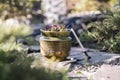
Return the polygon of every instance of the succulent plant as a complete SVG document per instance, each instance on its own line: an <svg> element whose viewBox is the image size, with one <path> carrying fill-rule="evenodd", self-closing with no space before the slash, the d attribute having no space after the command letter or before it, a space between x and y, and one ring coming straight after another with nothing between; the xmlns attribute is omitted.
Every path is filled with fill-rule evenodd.
<svg viewBox="0 0 120 80"><path fill-rule="evenodd" d="M48 25L43 29L41 29L42 35L48 37L68 37L70 33L70 30L65 27L66 26L57 25L51 24L53 25Z"/></svg>
<svg viewBox="0 0 120 80"><path fill-rule="evenodd" d="M47 31L66 31L66 30L65 26L61 25L63 26L53 24L51 25L47 25L45 29Z"/></svg>

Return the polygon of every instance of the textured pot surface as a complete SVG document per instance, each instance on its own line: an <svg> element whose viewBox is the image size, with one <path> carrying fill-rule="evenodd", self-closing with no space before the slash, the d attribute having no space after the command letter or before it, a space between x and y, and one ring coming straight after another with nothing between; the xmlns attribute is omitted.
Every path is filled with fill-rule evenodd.
<svg viewBox="0 0 120 80"><path fill-rule="evenodd" d="M60 38L54 37L41 37L40 40L40 44L41 54L49 59L53 61L62 61L69 55L71 47L71 38L69 37L60 37L62 38L58 37Z"/></svg>

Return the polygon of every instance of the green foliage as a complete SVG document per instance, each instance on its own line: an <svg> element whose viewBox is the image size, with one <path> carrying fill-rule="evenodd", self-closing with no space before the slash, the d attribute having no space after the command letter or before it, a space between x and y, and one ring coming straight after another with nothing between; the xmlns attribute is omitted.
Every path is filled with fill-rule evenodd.
<svg viewBox="0 0 120 80"><path fill-rule="evenodd" d="M89 32L87 31L82 33L81 32L80 36L79 36L81 41L92 41L93 39L93 37L91 37Z"/></svg>
<svg viewBox="0 0 120 80"><path fill-rule="evenodd" d="M38 8L37 9L37 10L41 8L39 7L40 5L40 1L42 0L0 0L0 16L2 20L5 20L9 18L13 18L16 17L21 19L21 15L23 18L23 16L27 18L27 15L30 14L30 15L36 13L34 9Z"/></svg>
<svg viewBox="0 0 120 80"><path fill-rule="evenodd" d="M8 56L3 54L7 54L9 53L1 52L0 51L0 55L2 58L0 61L0 80L63 80L65 75L65 72L64 74L61 72L46 68L40 65L38 65L42 67L37 68L33 67L35 68L31 68L32 61L35 59L32 57L27 57L27 55L25 51L20 51L19 53L15 53L18 51L11 53L10 54L10 51ZM12 55L15 54L14 58L10 56ZM11 62L11 59L15 59L13 60Z"/></svg>
<svg viewBox="0 0 120 80"><path fill-rule="evenodd" d="M0 24L0 33L1 31L0 38L0 61L5 62L9 62L14 61L15 58L18 52L19 54L20 52L23 48L22 49L22 44L16 44L16 40L17 38L26 36L30 34L31 32L31 31L30 27L20 24L15 24L11 26L8 25L4 23L2 24Z"/></svg>
<svg viewBox="0 0 120 80"><path fill-rule="evenodd" d="M92 23L88 25L88 29L91 29L90 34L91 32L91 36L95 39L99 41L98 42L101 44L105 44L101 46L103 47L109 51L120 52L120 2L119 2L111 9L113 10L106 10L106 12L104 13L106 17L107 18L102 21L97 21Z"/></svg>
<svg viewBox="0 0 120 80"><path fill-rule="evenodd" d="M7 41L5 40L10 40L12 38L13 39L21 37L24 37L30 34L31 34L32 31L30 27L26 25L20 24L14 24L11 26L8 25L4 23L2 24L0 24L0 33L1 31L0 38L0 43L3 42Z"/></svg>
<svg viewBox="0 0 120 80"><path fill-rule="evenodd" d="M51 69L46 68L40 65L38 65L42 67L36 68L37 67L32 68L31 65L33 61L34 60L36 60L33 57L29 56L28 55L26 50L22 47L23 45L19 43L20 44L16 43L16 39L20 37L22 37L23 38L31 33L31 31L30 27L23 25L16 25L16 24L12 26L5 25L4 23L0 25L0 33L1 31L0 36L0 80L64 80L62 79L66 80L64 78L65 73L59 72L60 71L55 71Z"/></svg>
<svg viewBox="0 0 120 80"><path fill-rule="evenodd" d="M19 10L24 10L28 8L32 8L34 4L33 2L40 2L42 0L0 0L0 5L1 3L0 8L0 10L5 10L5 9L10 11Z"/></svg>

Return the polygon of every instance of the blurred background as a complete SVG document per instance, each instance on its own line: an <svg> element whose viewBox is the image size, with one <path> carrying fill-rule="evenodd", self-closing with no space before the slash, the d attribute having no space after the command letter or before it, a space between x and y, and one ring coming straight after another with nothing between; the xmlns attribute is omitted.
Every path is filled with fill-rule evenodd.
<svg viewBox="0 0 120 80"><path fill-rule="evenodd" d="M109 49L110 51L114 51L114 50L110 48L117 44L115 42L115 44L109 40L106 46L102 45L105 43L101 43L105 38L105 40L107 39L102 36L107 36L106 34L108 31L103 28L102 30L106 30L102 32L96 27L90 26L89 26L91 23L95 25L96 26L94 22L100 22L106 19L106 15L107 13L111 14L114 6L116 3L120 3L116 0L0 0L0 22L1 26L5 26L13 28L16 26L18 27L24 24L24 26L29 26L30 29L27 29L29 34L29 35L23 39L18 39L18 42L22 42L24 44L38 44L39 39L40 35L40 29L44 27L49 24L60 24L64 25L68 28L73 28L82 42L85 46L86 47L108 50ZM78 44L76 40L72 34L71 33L72 41L72 46L78 46ZM22 33L19 31L21 30L27 33L27 31L23 29L17 30L16 28L16 33L12 33L14 34L18 34ZM100 29L100 27L102 25L98 25ZM14 30L12 31L11 29L11 32L15 32ZM115 34L117 33L114 33L109 36ZM107 38L108 40L110 39L108 38ZM2 36L1 39L2 41ZM29 42L32 41L34 42Z"/></svg>
<svg viewBox="0 0 120 80"><path fill-rule="evenodd" d="M45 27L46 25L51 24L65 25L66 28L73 28L75 31L77 35L85 47L86 48L90 48L108 52L120 53L120 1L118 0L0 0L0 80L69 80L64 78L66 74L65 70L57 71L53 71L53 69L49 65L47 66L51 69L47 69L40 64L43 63L39 60L36 60L31 57L28 56L29 53L40 52L39 45L39 39L41 35L40 29ZM73 35L74 34L71 34L72 40L72 47L79 47L78 43ZM35 63L37 67L38 68L31 68L31 64L33 63L33 59Z"/></svg>
<svg viewBox="0 0 120 80"><path fill-rule="evenodd" d="M81 0L25 0L27 1L21 0L0 0L0 8L1 22L3 21L7 21L8 19L12 19L16 20L16 22L28 24L41 23L47 24L55 22L59 22L62 16L69 18L67 17L74 17L79 16L77 17L83 16L95 14L100 14L99 10L107 8L110 8L115 2L115 0L83 0L85 1Z"/></svg>

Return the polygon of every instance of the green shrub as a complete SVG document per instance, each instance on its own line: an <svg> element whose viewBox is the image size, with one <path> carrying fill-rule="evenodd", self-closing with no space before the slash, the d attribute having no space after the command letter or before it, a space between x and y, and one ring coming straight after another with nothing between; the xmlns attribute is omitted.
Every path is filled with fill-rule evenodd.
<svg viewBox="0 0 120 80"><path fill-rule="evenodd" d="M0 13L3 11L9 11L11 16L13 12L18 13L17 15L21 15L21 14L25 15L26 13L27 8L28 9L32 9L32 8L35 4L33 3L38 2L39 4L40 0L0 0Z"/></svg>
<svg viewBox="0 0 120 80"><path fill-rule="evenodd" d="M17 53L17 51L12 53L9 52L7 53L7 52L5 53L4 51L0 51L0 80L69 80L66 78L65 77L66 74L65 71L61 72L63 71L59 71L53 70L49 68L44 67L41 65L39 65L39 68L33 67L35 68L31 68L31 65L34 59L33 57L27 57L27 55L25 51L21 51ZM8 54L9 53L9 55L4 55L6 54Z"/></svg>
<svg viewBox="0 0 120 80"><path fill-rule="evenodd" d="M98 42L101 46L103 48L109 51L114 52L120 52L120 2L119 2L110 10L108 10L104 13L106 17L107 18L102 21L97 21L92 23L88 25L88 29L91 29L90 33L93 38L97 40L98 40Z"/></svg>
<svg viewBox="0 0 120 80"><path fill-rule="evenodd" d="M46 68L41 65L38 65L42 67L37 68L36 67L32 68L31 65L32 63L35 59L33 57L29 56L28 55L26 50L24 49L22 44L18 43L16 43L16 39L19 38L23 38L31 33L31 31L30 27L23 25L18 25L14 24L13 26L3 25L1 23L0 28L0 33L1 31L0 36L0 80L68 80L64 78L64 77L66 73L60 72L62 71L57 71L47 68Z"/></svg>
<svg viewBox="0 0 120 80"><path fill-rule="evenodd" d="M14 24L10 26L7 24L4 23L0 24L0 33L1 31L0 36L0 43L3 42L5 42L7 40L13 39L12 40L16 39L20 37L24 37L32 33L32 31L30 27L26 25L22 24Z"/></svg>

